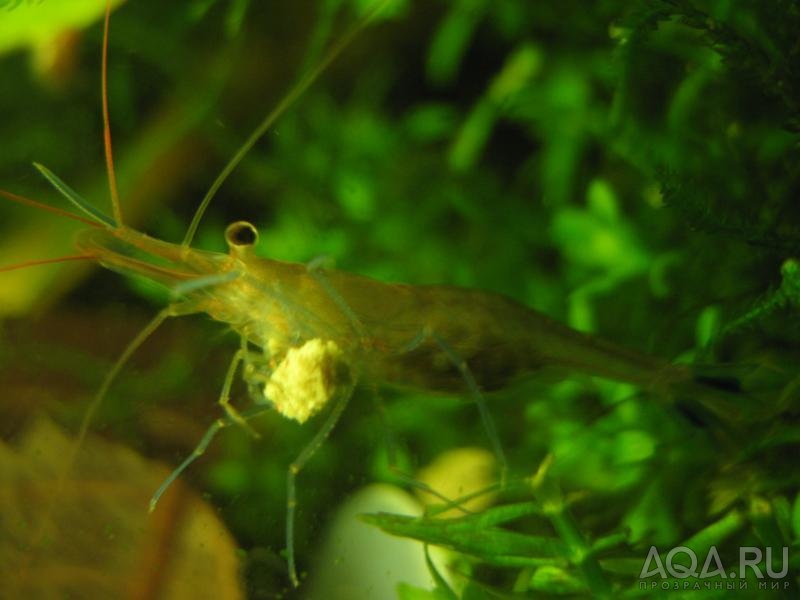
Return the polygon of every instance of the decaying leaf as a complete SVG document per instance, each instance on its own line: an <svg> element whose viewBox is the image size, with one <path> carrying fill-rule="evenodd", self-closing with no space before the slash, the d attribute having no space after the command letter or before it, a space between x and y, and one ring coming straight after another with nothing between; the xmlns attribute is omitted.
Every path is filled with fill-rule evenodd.
<svg viewBox="0 0 800 600"><path fill-rule="evenodd" d="M178 484L165 496L154 515L147 514L149 495L167 475L167 469L141 457L129 448L89 436L65 481L60 481L72 450L73 440L44 418L34 421L15 447L0 445L0 560L4 592L15 598L192 598L242 598L235 541L207 504Z"/></svg>

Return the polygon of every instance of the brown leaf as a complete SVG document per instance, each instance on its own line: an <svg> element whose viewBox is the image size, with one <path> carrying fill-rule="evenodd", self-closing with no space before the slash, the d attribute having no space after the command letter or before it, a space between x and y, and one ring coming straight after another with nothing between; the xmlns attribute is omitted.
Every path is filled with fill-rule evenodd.
<svg viewBox="0 0 800 600"><path fill-rule="evenodd" d="M91 436L84 443L72 469L63 473L75 442L48 420L40 417L20 437L16 447L0 444L0 561L4 591L14 598L100 598L243 599L235 542L209 505L176 481L151 516L147 510L150 496L169 472L166 468L143 458L129 448Z"/></svg>

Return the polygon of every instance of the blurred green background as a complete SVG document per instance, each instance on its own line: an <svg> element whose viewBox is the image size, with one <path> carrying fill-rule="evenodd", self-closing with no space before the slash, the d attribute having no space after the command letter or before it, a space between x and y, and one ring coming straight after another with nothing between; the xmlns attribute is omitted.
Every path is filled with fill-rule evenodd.
<svg viewBox="0 0 800 600"><path fill-rule="evenodd" d="M546 566L501 566L485 557L464 561L466 594L598 594L638 590L637 575L650 544L673 547L719 522L736 525L702 540L726 547L794 544L800 529L797 478L791 458L800 437L792 407L798 373L800 209L800 7L790 0L623 0L539 2L524 0L393 1L258 143L216 196L196 238L197 247L224 251L223 229L231 220L250 220L261 229L261 256L303 262L329 256L337 267L386 281L452 284L501 292L573 326L639 350L708 368L730 362L764 389L769 423L748 424L738 444L721 445L714 433L624 384L577 378L559 383L531 382L491 396L490 403L517 484L499 502L574 498L562 521L529 518L508 527L521 534L546 535L584 551L606 535L618 536L591 567L565 559ZM126 221L157 238L178 242L208 185L248 134L370 5L367 0L264 2L209 0L175 3L129 0L111 18L109 89L115 154ZM30 165L40 161L98 206L108 211L99 98L103 3L10 2L0 4L0 187L59 206L63 202ZM123 346L167 298L160 290L79 263L0 273L0 408L3 435L13 448L35 415L46 413L73 433L93 392ZM122 374L92 427L101 435L174 467L188 453L219 412L214 404L236 338L200 316L168 323ZM285 470L313 432L271 416L257 421L264 438L256 443L240 431L226 431L183 479L209 498L235 538L250 597L269 598L287 592L282 551ZM297 540L301 566L309 569L316 539L333 507L364 483L388 479L386 437L370 390L360 390L335 433L301 476ZM402 465L410 472L450 448L486 444L479 416L465 400L402 390L381 390ZM0 266L68 254L77 224L6 202L0 204ZM546 477L561 493L524 482L549 454L554 458ZM795 564L786 581L797 591ZM234 402L247 403L244 388Z"/></svg>

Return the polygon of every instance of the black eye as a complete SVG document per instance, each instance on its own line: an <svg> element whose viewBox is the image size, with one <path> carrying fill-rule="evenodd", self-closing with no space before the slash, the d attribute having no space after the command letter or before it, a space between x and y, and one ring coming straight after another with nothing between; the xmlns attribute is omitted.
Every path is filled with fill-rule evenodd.
<svg viewBox="0 0 800 600"><path fill-rule="evenodd" d="M258 239L258 233L256 229L252 224L243 221L239 221L228 226L225 233L226 240L229 245L235 247L244 247L254 245Z"/></svg>

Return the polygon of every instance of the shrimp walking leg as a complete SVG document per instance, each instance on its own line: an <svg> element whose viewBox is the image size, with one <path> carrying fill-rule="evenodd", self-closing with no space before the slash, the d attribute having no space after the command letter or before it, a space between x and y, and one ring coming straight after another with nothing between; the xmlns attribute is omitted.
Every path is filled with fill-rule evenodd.
<svg viewBox="0 0 800 600"><path fill-rule="evenodd" d="M239 419L246 421L268 411L271 407L264 405L258 405L238 414L238 419L234 419L229 416L217 419L207 430L191 454L166 478L153 495L149 504L149 511L153 512L162 496L171 485L192 463L203 455L218 432L223 429L234 424L239 425Z"/></svg>
<svg viewBox="0 0 800 600"><path fill-rule="evenodd" d="M404 485L435 497L443 503L442 510L447 510L455 508L466 514L473 514L470 510L462 506L458 500L453 500L403 470L397 463L397 442L391 427L384 402L377 390L373 390L377 411L380 416L382 429L384 430L386 443L388 467L391 473Z"/></svg>
<svg viewBox="0 0 800 600"><path fill-rule="evenodd" d="M253 437L257 439L261 436L250 426L239 412L230 403L230 391L234 377L239 366L246 358L247 354L243 347L235 353L226 374L221 393L218 402L224 410L228 418L244 429Z"/></svg>
<svg viewBox="0 0 800 600"><path fill-rule="evenodd" d="M323 425L294 461L290 465L287 471L287 495L286 532L286 547L289 573L291 581L294 587L299 587L299 582L296 569L294 543L294 527L297 502L296 493L296 478L302 469L322 445L336 425L345 409L353 392L354 385L350 385L341 391Z"/></svg>
<svg viewBox="0 0 800 600"><path fill-rule="evenodd" d="M439 346L463 378L471 395L479 410L482 422L500 470L501 487L504 487L507 476L508 466L502 446L499 439L493 419L489 411L484 398L468 366L446 342L434 333L430 333L431 337Z"/></svg>

